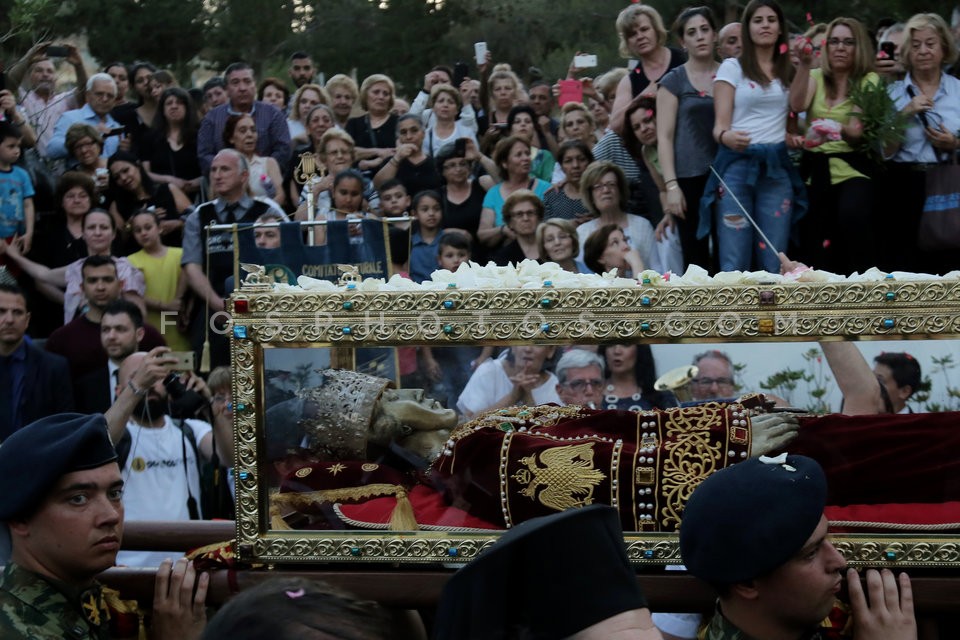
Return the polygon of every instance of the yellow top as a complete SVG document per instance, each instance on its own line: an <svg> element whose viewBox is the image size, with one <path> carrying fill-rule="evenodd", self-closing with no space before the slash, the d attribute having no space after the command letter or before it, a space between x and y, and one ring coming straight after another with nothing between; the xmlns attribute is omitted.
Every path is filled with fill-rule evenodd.
<svg viewBox="0 0 960 640"><path fill-rule="evenodd" d="M831 107L826 104L826 90L821 69L813 69L810 73L816 84L816 89L814 97L807 114L807 121L811 122L818 119L831 119L843 125L849 121L853 108L853 104L849 96L841 102ZM829 162L831 178L831 184L837 184L849 179L867 177L855 170L844 160L837 158L831 158ZM855 150L844 140L826 142L810 151L826 153L847 153ZM879 84L879 77L875 72L870 72L861 80L861 85L868 83Z"/></svg>

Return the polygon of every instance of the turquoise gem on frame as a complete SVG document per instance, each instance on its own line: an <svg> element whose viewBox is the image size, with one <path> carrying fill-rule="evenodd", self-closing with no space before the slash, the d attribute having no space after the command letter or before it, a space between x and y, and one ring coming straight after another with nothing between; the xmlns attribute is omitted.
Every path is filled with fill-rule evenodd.
<svg viewBox="0 0 960 640"><path fill-rule="evenodd" d="M352 334L352 330L350 326L346 326L342 328L342 332L344 335L348 335Z"/></svg>
<svg viewBox="0 0 960 640"><path fill-rule="evenodd" d="M247 327L242 325L238 325L233 327L233 333L235 338L240 339L246 339L248 335L247 331Z"/></svg>
<svg viewBox="0 0 960 640"><path fill-rule="evenodd" d="M451 325L444 325L443 330L444 333L449 335L453 333L454 327Z"/></svg>
<svg viewBox="0 0 960 640"><path fill-rule="evenodd" d="M549 298L545 298L541 299L540 304L542 307L547 308L551 306L552 302Z"/></svg>
<svg viewBox="0 0 960 640"><path fill-rule="evenodd" d="M649 306L651 304L651 300L649 296L642 296L641 300L641 304L645 306Z"/></svg>
<svg viewBox="0 0 960 640"><path fill-rule="evenodd" d="M238 403L236 406L237 411L241 412L246 410L247 406L243 403Z"/></svg>
<svg viewBox="0 0 960 640"><path fill-rule="evenodd" d="M896 293L891 291L886 293L885 296L888 301L894 301L896 297Z"/></svg>
<svg viewBox="0 0 960 640"><path fill-rule="evenodd" d="M250 475L250 473L246 471L242 471L238 474L241 480L246 480Z"/></svg>
<svg viewBox="0 0 960 640"><path fill-rule="evenodd" d="M352 282L346 285L347 290L352 290L356 289L356 283L352 283Z"/></svg>
<svg viewBox="0 0 960 640"><path fill-rule="evenodd" d="M351 547L350 550L350 554L354 556L360 556L361 554L361 549L358 547Z"/></svg>
<svg viewBox="0 0 960 640"><path fill-rule="evenodd" d="M546 333L550 331L552 327L550 323L543 323L540 328L542 332Z"/></svg>
<svg viewBox="0 0 960 640"><path fill-rule="evenodd" d="M650 328L650 324L647 322L642 322L640 326L641 330L644 331L648 331Z"/></svg>
<svg viewBox="0 0 960 640"><path fill-rule="evenodd" d="M459 551L457 547L450 547L447 549L447 553L449 557L458 557L459 555Z"/></svg>
<svg viewBox="0 0 960 640"><path fill-rule="evenodd" d="M345 301L342 306L344 310L351 310L353 307L353 302L351 301Z"/></svg>
<svg viewBox="0 0 960 640"><path fill-rule="evenodd" d="M895 324L894 320L890 318L888 318L883 320L883 326L886 328L893 328Z"/></svg>
<svg viewBox="0 0 960 640"><path fill-rule="evenodd" d="M645 559L653 559L655 555L655 551L650 549L646 549L648 550L644 550L643 554Z"/></svg>
<svg viewBox="0 0 960 640"><path fill-rule="evenodd" d="M890 561L893 561L897 559L897 553L893 551L889 551L885 552L885 558Z"/></svg>
<svg viewBox="0 0 960 640"><path fill-rule="evenodd" d="M450 282L452 283L448 283L447 288L450 289L454 289L457 287L456 283Z"/></svg>
<svg viewBox="0 0 960 640"><path fill-rule="evenodd" d="M445 300L443 303L443 307L448 310L453 309L455 306L455 302L451 300Z"/></svg>

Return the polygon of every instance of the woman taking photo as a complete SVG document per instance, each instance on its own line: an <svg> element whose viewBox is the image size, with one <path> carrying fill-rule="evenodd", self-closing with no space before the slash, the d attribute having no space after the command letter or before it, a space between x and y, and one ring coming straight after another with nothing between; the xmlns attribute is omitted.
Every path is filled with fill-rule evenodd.
<svg viewBox="0 0 960 640"><path fill-rule="evenodd" d="M503 215L505 224L510 231L513 239L490 257L499 266L505 266L511 263L517 265L525 259L540 260L540 248L536 234L538 226L543 220L544 211L542 202L538 196L529 190L522 189L512 193L505 201L503 207Z"/></svg>
<svg viewBox="0 0 960 640"><path fill-rule="evenodd" d="M584 203L580 189L580 183L583 173L587 167L594 159L588 144L578 139L569 139L561 143L558 152L558 164L562 169L564 177L563 182L549 190L544 196L546 219L560 219L573 220L577 224L581 224L590 218L589 211Z"/></svg>
<svg viewBox="0 0 960 640"><path fill-rule="evenodd" d="M425 134L419 115L405 114L397 119L397 145L394 153L390 159L376 174L373 180L374 187L378 188L387 181L395 178L404 184L408 194L413 195L425 190L438 190L442 183L435 164L423 150Z"/></svg>
<svg viewBox="0 0 960 640"><path fill-rule="evenodd" d="M796 42L794 51L800 61L790 91L790 109L796 112L805 112L808 125L821 119L841 125L841 139L813 146L809 143L804 145L801 173L806 180L810 204L809 212L799 223L801 253L797 259L807 264L840 274L862 272L876 265L877 249L874 237L872 163L856 146L862 136L862 125L851 99L851 92L865 83L880 84L879 76L872 71L874 55L871 39L862 24L850 18L837 18L826 27L825 47L819 59L819 68L812 68L816 57L805 41Z"/></svg>
<svg viewBox="0 0 960 640"><path fill-rule="evenodd" d="M643 268L652 269L662 273L662 267L656 247L653 225L645 218L625 212L629 195L628 185L623 171L614 163L603 161L597 161L588 166L581 179L581 192L588 210L595 217L581 225L578 230L580 237L582 256L586 239L596 230L606 225L616 225L623 231L624 239L629 247L636 250L641 258Z"/></svg>
<svg viewBox="0 0 960 640"><path fill-rule="evenodd" d="M916 241L920 218L926 195L926 175L932 163L944 162L954 157L960 144L956 135L960 128L960 81L944 71L958 58L956 43L944 20L935 13L913 15L906 25L901 53L908 74L904 79L889 86L888 91L899 110L909 118L904 140L897 149L888 149L887 153L894 153L885 183L889 188L883 190L880 224L876 227L882 231L880 254L888 262L884 268L925 272L942 273L960 266L955 250L942 252L921 252Z"/></svg>
<svg viewBox="0 0 960 640"><path fill-rule="evenodd" d="M715 18L708 7L698 7L684 10L677 19L673 31L688 53L688 61L669 72L661 79L657 95L657 127L659 164L666 190L663 214L671 216L678 226L684 265L695 264L708 270L712 269L708 238L698 239L699 205L717 147L712 134L715 117L713 93L713 81L719 65L714 56L717 35Z"/></svg>
<svg viewBox="0 0 960 640"><path fill-rule="evenodd" d="M449 84L441 83L433 86L431 90L428 105L432 115L432 123L428 125L426 138L423 144L424 151L427 155L434 156L447 144L462 138L477 142L474 131L459 120L459 116L462 105L462 98L459 91Z"/></svg>
<svg viewBox="0 0 960 640"><path fill-rule="evenodd" d="M563 219L548 219L538 225L536 232L536 241L540 252L539 257L540 263L553 262L559 265L564 270L575 273L593 273L583 263L575 259L579 248L579 238L576 225L572 221Z"/></svg>
<svg viewBox="0 0 960 640"><path fill-rule="evenodd" d="M175 186L190 198L198 195L202 179L197 154L197 133L199 125L195 109L188 93L182 88L174 87L165 90L160 96L160 105L149 136L146 136L139 150L139 156L148 175L155 183L166 183Z"/></svg>
<svg viewBox="0 0 960 640"><path fill-rule="evenodd" d="M616 26L620 41L619 51L622 57L639 60L638 65L619 82L611 111L610 126L616 132L621 132L624 125L624 114L633 99L644 93L653 93L655 88L648 86L659 82L663 75L684 62L684 57L681 51L666 46L667 32L660 14L650 5L633 4L620 12L616 22Z"/></svg>
<svg viewBox="0 0 960 640"><path fill-rule="evenodd" d="M507 117L507 130L510 135L524 140L530 145L531 157L530 176L548 182L552 181L555 159L549 150L534 146L540 139L540 127L538 123L536 114L530 106L525 104L513 107Z"/></svg>
<svg viewBox="0 0 960 640"><path fill-rule="evenodd" d="M479 119L481 137L480 146L482 152L491 156L493 150L500 140L508 134L507 119L510 111L519 100L520 92L520 80L507 64L497 64L489 77L485 78L487 65L486 63L478 67L481 78L480 100L487 110L486 116ZM491 55L488 50L488 60Z"/></svg>
<svg viewBox="0 0 960 640"><path fill-rule="evenodd" d="M391 112L394 105L395 89L393 81L387 75L375 74L365 78L360 87L360 105L367 112L363 115L352 118L347 122L346 132L350 134L356 145L355 154L360 161L359 168L369 177L373 177L394 154L396 145L398 116Z"/></svg>
<svg viewBox="0 0 960 640"><path fill-rule="evenodd" d="M491 248L498 247L505 242L513 239L513 233L505 226L502 214L503 205L508 196L517 190L524 189L532 191L541 199L550 186L548 182L530 177L531 155L529 142L519 137L511 136L499 141L494 152L493 160L500 170L501 182L488 190L484 199L478 235L481 244Z"/></svg>
<svg viewBox="0 0 960 640"><path fill-rule="evenodd" d="M116 109L114 117L126 130L126 134L130 136L134 143L138 142L148 131L156 116L158 106L157 99L151 94L151 78L157 69L149 62L135 62L132 66L130 71L134 92L138 99L137 103L129 103Z"/></svg>
<svg viewBox="0 0 960 640"><path fill-rule="evenodd" d="M763 269L772 273L779 273L780 261L774 250L787 251L792 226L806 211L806 197L802 182L788 155L785 142L788 111L788 88L793 77L782 10L774 0L751 0L744 11L742 22L743 41L741 57L726 59L719 67L714 85L715 122L713 132L719 147L713 166L726 185L711 174L700 207L700 238L706 237L712 224L716 231L720 271ZM743 214L740 204L764 233L773 247L768 246Z"/></svg>
<svg viewBox="0 0 960 640"><path fill-rule="evenodd" d="M316 105L330 105L330 99L325 90L317 84L304 84L296 91L290 104L290 113L287 122L291 139L297 138L303 141L307 136L307 116Z"/></svg>
<svg viewBox="0 0 960 640"><path fill-rule="evenodd" d="M161 232L170 246L180 246L182 237L183 215L189 212L191 205L189 198L175 185L167 183L154 183L149 177L138 159L128 152L118 151L108 160L112 199L109 212L116 222L117 228L125 227L134 212L140 209L152 207L160 222ZM127 254L138 248L132 241L124 244L130 249Z"/></svg>
<svg viewBox="0 0 960 640"><path fill-rule="evenodd" d="M258 134L255 121L251 115L230 115L225 124L223 134L223 140L226 147L235 149L244 155L247 160L249 169L248 185L250 194L255 197L261 197L273 199L281 208L285 201L285 195L281 187L282 183L282 177L277 160L270 156L261 156L256 153Z"/></svg>

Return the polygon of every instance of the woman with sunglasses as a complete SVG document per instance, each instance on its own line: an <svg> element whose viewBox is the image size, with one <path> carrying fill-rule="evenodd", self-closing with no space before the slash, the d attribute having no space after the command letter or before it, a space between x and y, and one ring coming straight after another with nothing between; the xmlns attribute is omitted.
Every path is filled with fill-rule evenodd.
<svg viewBox="0 0 960 640"><path fill-rule="evenodd" d="M959 267L955 252L921 252L916 239L926 194L926 173L937 163L954 159L960 143L957 134L960 129L960 81L946 73L945 69L958 59L957 45L949 27L940 15L930 13L916 14L907 22L901 54L907 73L904 79L889 86L888 92L901 112L909 118L905 137L899 148L886 150L893 155L879 202L883 203L879 227L882 231L880 250L884 259L879 266L888 269L942 272Z"/></svg>
<svg viewBox="0 0 960 640"><path fill-rule="evenodd" d="M850 96L857 87L879 83L879 76L872 71L874 56L872 42L864 26L857 20L841 17L832 21L826 28L825 48L819 57L819 68L812 68L817 58L807 40L794 42L794 51L799 61L790 92L790 109L795 112L806 112L808 125L812 125L804 146L801 172L807 183L810 206L808 213L800 222L801 261L840 274L862 272L876 264L876 244L873 238L873 177L875 166L858 145L863 132L858 110ZM822 142L815 125L821 121L840 126L839 139Z"/></svg>

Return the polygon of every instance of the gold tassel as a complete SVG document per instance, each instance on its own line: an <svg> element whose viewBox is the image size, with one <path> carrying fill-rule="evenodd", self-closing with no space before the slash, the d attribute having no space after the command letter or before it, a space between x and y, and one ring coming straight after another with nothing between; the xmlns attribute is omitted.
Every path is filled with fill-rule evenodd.
<svg viewBox="0 0 960 640"><path fill-rule="evenodd" d="M397 504L392 513L389 525L391 530L398 531L415 531L419 529L412 506L404 489L398 488L396 495Z"/></svg>
<svg viewBox="0 0 960 640"><path fill-rule="evenodd" d="M208 332L202 348L200 367L200 372L206 374L210 373L211 369L210 360L210 347L209 336Z"/></svg>

